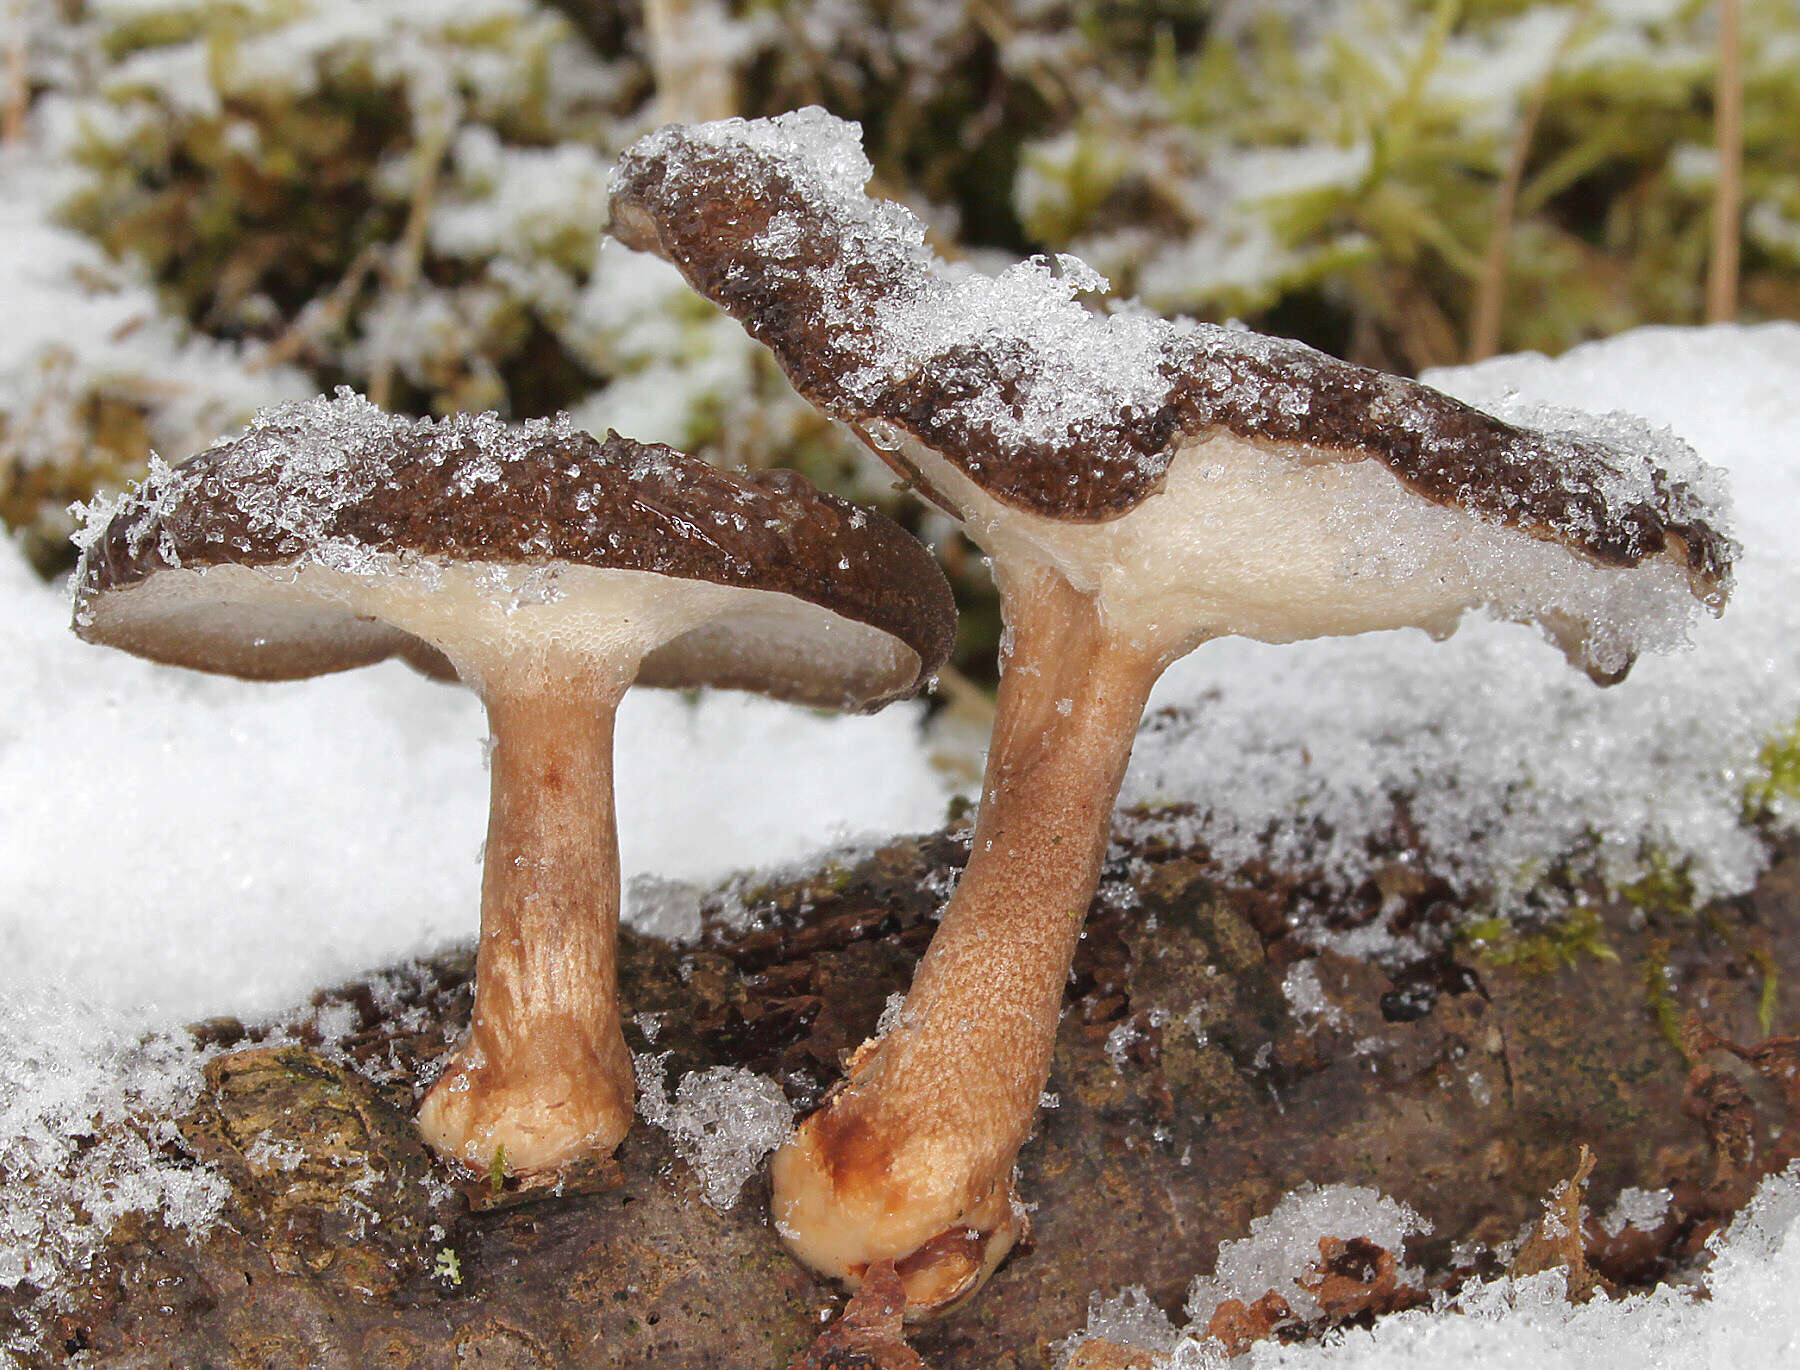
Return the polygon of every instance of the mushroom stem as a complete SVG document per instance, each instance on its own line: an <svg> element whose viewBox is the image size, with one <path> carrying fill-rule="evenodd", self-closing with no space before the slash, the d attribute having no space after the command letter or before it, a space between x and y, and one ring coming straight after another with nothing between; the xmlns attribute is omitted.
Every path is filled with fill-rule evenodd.
<svg viewBox="0 0 1800 1370"><path fill-rule="evenodd" d="M513 671L481 681L492 732L490 820L485 855L475 1001L469 1035L419 1109L425 1139L441 1153L479 1171L531 1172L555 1168L582 1155L615 1147L631 1125L635 1089L631 1060L621 1032L616 972L619 878L612 778L613 721L627 681L579 665L540 661L529 671Z"/></svg>
<svg viewBox="0 0 1800 1370"><path fill-rule="evenodd" d="M1012 1205L1011 1172L1048 1077L1063 989L1108 842L1112 811L1144 704L1166 657L1108 632L1093 601L1053 571L1038 571L1007 600L1012 647L1000 683L997 720L970 857L892 1032L856 1053L843 1089L804 1124L773 1162L777 1229L797 1257L821 1272L854 1282L870 1262L894 1259L914 1315L942 1308L973 1292L1009 1250L1023 1226Z"/></svg>

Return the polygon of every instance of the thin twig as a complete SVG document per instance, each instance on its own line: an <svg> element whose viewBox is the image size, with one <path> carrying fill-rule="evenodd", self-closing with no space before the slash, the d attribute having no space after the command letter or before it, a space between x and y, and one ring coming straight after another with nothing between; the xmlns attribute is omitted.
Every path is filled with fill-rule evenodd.
<svg viewBox="0 0 1800 1370"><path fill-rule="evenodd" d="M1591 0L1583 0L1576 7L1569 24L1527 99L1509 154L1505 173L1496 193L1487 248L1481 270L1469 338L1468 359L1475 362L1493 355L1498 349L1514 227L1521 183L1555 72L1572 47L1591 9Z"/></svg>
<svg viewBox="0 0 1800 1370"><path fill-rule="evenodd" d="M414 191L403 235L386 274L386 293L401 300L411 295L420 277L428 226L454 121L446 111L427 124L416 153L417 167ZM395 361L391 339L382 338L370 381L369 399L378 406L386 408L391 398Z"/></svg>
<svg viewBox="0 0 1800 1370"><path fill-rule="evenodd" d="M295 317L286 329L246 362L246 368L253 373L264 371L291 361L303 351L323 332L340 324L347 315L354 299L369 275L382 260L382 248L373 245L364 248L352 262L345 274L328 293L309 302Z"/></svg>
<svg viewBox="0 0 1800 1370"><path fill-rule="evenodd" d="M973 723L991 729L995 714L995 702L992 694L950 663L946 662L938 668L931 685L932 693L942 696L955 713Z"/></svg>
<svg viewBox="0 0 1800 1370"><path fill-rule="evenodd" d="M1739 274L1743 147L1743 88L1741 54L1741 14L1739 0L1719 0L1719 26L1714 125L1717 170L1712 220L1712 248L1706 290L1706 322L1728 322L1735 317Z"/></svg>

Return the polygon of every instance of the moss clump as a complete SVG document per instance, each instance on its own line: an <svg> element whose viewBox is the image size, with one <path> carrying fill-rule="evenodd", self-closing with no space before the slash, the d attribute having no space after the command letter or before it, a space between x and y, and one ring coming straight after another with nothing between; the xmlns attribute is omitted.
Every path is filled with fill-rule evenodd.
<svg viewBox="0 0 1800 1370"><path fill-rule="evenodd" d="M1644 967L1645 1000L1647 1009L1657 1026L1659 1033L1684 1060L1692 1060L1683 1029L1682 1010L1671 983L1667 964L1672 944L1666 938L1651 938Z"/></svg>
<svg viewBox="0 0 1800 1370"><path fill-rule="evenodd" d="M1697 907L1696 891L1686 863L1653 849L1644 858L1645 874L1635 881L1619 886L1618 894L1651 919L1692 921Z"/></svg>
<svg viewBox="0 0 1800 1370"><path fill-rule="evenodd" d="M1751 821L1766 821L1792 817L1800 813L1800 720L1779 732L1767 740L1758 755L1755 777L1745 786L1744 803L1746 818Z"/></svg>
<svg viewBox="0 0 1800 1370"><path fill-rule="evenodd" d="M1158 309L1245 320L1396 371L1465 359L1507 168L1533 107L1511 227L1497 349L1550 351L1645 323L1699 320L1716 175L1711 147L1716 5L1615 6L1563 0L1339 0L1305 7L1236 6L1194 42L1162 42L1127 115L1115 104L1082 101L1069 126L1027 145L1014 194L1024 226L1046 247L1072 249ZM1790 314L1800 253L1800 93L1790 68L1800 17L1787 0L1746 0L1743 7L1745 216L1741 295L1746 316Z"/></svg>
<svg viewBox="0 0 1800 1370"><path fill-rule="evenodd" d="M1458 936L1462 944L1491 965L1522 970L1529 974L1545 974L1578 965L1583 959L1618 960L1617 954L1608 943L1599 911L1580 905L1555 923L1525 929L1499 917L1482 918L1464 926Z"/></svg>

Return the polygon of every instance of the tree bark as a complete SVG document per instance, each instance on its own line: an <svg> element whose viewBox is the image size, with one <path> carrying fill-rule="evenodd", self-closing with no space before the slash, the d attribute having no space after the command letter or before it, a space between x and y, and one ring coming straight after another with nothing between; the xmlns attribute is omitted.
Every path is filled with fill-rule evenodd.
<svg viewBox="0 0 1800 1370"><path fill-rule="evenodd" d="M1329 901L1308 884L1240 871L1230 883L1151 816L1121 821L1078 954L1060 1026L1047 1108L1021 1154L1018 1193L1035 1207L1032 1236L970 1305L907 1336L933 1370L1049 1368L1055 1345L1083 1327L1089 1294L1137 1284L1178 1315L1190 1281L1285 1192L1305 1182L1369 1184L1412 1205L1435 1226L1405 1254L1435 1282L1500 1268L1459 1244L1489 1247L1520 1235L1586 1145L1595 1155L1588 1202L1602 1214L1622 1187L1671 1188L1676 1199L1657 1231L1622 1243L1595 1235L1589 1259L1615 1284L1641 1287L1686 1261L1795 1140L1784 1100L1757 1075L1764 1056L1726 1051L1683 1019L1703 1006L1707 1028L1745 1048L1800 1018L1800 855L1790 845L1751 894L1698 912L1645 890L1554 931L1476 944L1452 933L1449 893L1399 860L1351 897ZM125 1221L59 1312L33 1303L30 1289L0 1299L0 1333L34 1344L25 1366L408 1367L783 1367L804 1354L843 1298L786 1258L767 1222L767 1179L754 1176L730 1212L714 1212L665 1133L638 1122L615 1158L566 1175L560 1189L452 1183L413 1131L414 1071L449 1051L468 1023L471 952L319 995L339 1025L352 1011L359 1028L333 1044L259 1046L257 1031L224 1021L195 1030L232 1050L212 1060L201 1104L179 1122L187 1153L220 1169L234 1189L226 1218L198 1242L147 1221ZM620 970L632 1049L669 1051L669 1078L725 1063L776 1077L800 1109L815 1105L911 975L969 837L957 827L751 893L748 931L714 917L699 944L682 948L625 935ZM1436 950L1398 968L1307 947L1295 924L1355 926L1380 912ZM269 1165L263 1142L299 1149L296 1169Z"/></svg>

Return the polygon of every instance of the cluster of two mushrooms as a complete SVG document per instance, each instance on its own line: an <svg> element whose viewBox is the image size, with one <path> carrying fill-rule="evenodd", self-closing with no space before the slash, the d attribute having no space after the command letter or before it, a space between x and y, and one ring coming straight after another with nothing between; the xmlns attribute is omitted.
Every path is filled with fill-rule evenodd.
<svg viewBox="0 0 1800 1370"><path fill-rule="evenodd" d="M613 230L630 246L659 253L770 348L802 395L854 428L922 494L958 518L991 558L1008 627L995 724L970 858L894 1027L854 1055L845 1081L773 1160L776 1230L801 1261L852 1284L871 1263L894 1262L914 1313L945 1307L977 1288L1021 1232L1011 1175L1048 1074L1063 987L1110 834L1111 813L1148 691L1167 664L1211 637L1236 634L1272 642L1414 625L1445 634L1473 606L1535 623L1597 679L1611 680L1697 601L1723 604L1733 550L1693 471L1669 471L1593 439L1517 429L1421 386L1243 332L1088 310L1072 297L1081 268L1028 263L996 279L946 269L904 209L870 200L855 127L804 110L776 120L661 129L625 155L614 181ZM464 1162L541 1169L616 1143L630 1121L631 1082L612 977L617 885L609 754L612 708L630 680L746 687L805 702L864 708L918 688L951 641L948 589L922 549L886 521L787 480L730 477L663 449L479 420L417 425L345 399L278 412L242 437L152 480L94 535L80 574L82 633L166 661L260 678L289 678L395 656L472 683L487 701L496 741L476 1007L469 1040L421 1110L427 1137Z"/></svg>

